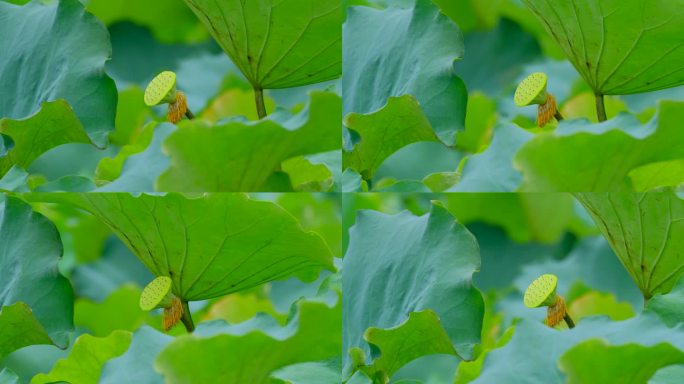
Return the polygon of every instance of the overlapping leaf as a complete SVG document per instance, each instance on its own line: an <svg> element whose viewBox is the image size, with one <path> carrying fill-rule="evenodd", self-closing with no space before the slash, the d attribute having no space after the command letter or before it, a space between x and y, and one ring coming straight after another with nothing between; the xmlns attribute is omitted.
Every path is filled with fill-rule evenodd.
<svg viewBox="0 0 684 384"><path fill-rule="evenodd" d="M345 118L345 126L360 135L362 139L352 150L343 152L343 166L354 170L363 176L364 180L372 180L374 173L383 161L399 149L414 142L439 140L432 129L428 120L422 112L416 99L410 95L406 95L399 97L391 97L383 108L377 112L365 115L356 113L349 113Z"/></svg>
<svg viewBox="0 0 684 384"><path fill-rule="evenodd" d="M21 7L0 1L0 52L5 52L0 58L0 118L22 119L35 114L44 102L65 99L70 105L90 137L100 147L107 142L107 133L114 129L114 120L116 108L116 89L114 83L104 72L105 61L111 56L111 46L106 28L91 14L84 11L83 5L77 0L61 0L48 3L35 0Z"/></svg>
<svg viewBox="0 0 684 384"><path fill-rule="evenodd" d="M642 292L645 298L649 299L655 294L669 292L684 273L684 260L680 253L684 236L684 202L671 190L639 194L626 192L606 193L582 193L575 195L589 212L620 260Z"/></svg>
<svg viewBox="0 0 684 384"><path fill-rule="evenodd" d="M305 280L313 280L323 268L332 269L332 254L323 240L316 234L303 231L295 218L273 203L252 200L241 194L219 194L188 198L178 194L170 194L165 196L87 193L83 194L53 195L39 194L30 197L35 199L70 203L89 211L103 220L156 276L172 277L174 294L187 301L207 299L250 288L272 280L295 276Z"/></svg>
<svg viewBox="0 0 684 384"><path fill-rule="evenodd" d="M438 137L447 145L454 145L456 133L464 128L467 94L463 81L453 73L453 62L462 58L464 53L463 36L454 22L440 12L431 0L417 0L413 9L391 8L379 10L368 7L351 7L344 28L344 48L343 55L345 66L343 74L344 104L344 115L352 112L363 114L375 112L384 107L390 97L398 97L409 94L414 96ZM355 143L351 142L346 144L347 150Z"/></svg>
<svg viewBox="0 0 684 384"><path fill-rule="evenodd" d="M63 144L72 143L91 143L86 132L71 108L63 99L57 101L45 103L37 114L23 120L11 120L6 118L0 119L0 133L12 139L14 146L0 157L0 176L4 175L15 165L25 169L41 155L51 149Z"/></svg>
<svg viewBox="0 0 684 384"><path fill-rule="evenodd" d="M106 361L122 354L128 349L131 341L131 333L124 331L115 331L107 337L97 338L87 334L80 336L76 341L67 358L58 361L49 373L36 375L31 381L31 384L45 384L57 382L64 382L88 384L95 384L99 382L101 370Z"/></svg>
<svg viewBox="0 0 684 384"><path fill-rule="evenodd" d="M352 347L362 348L366 356L377 357L363 338L368 327L389 328L398 326L406 321L409 313L429 309L436 313L456 352L465 359L472 359L474 343L479 343L483 312L483 299L479 292L472 284L472 275L480 266L478 245L473 236L442 206L434 205L430 214L418 217L406 212L392 217L374 211L364 211L358 214L355 226L351 229L349 246L343 262L344 300L343 320L345 332L343 341L345 354ZM345 374L351 374L351 362L348 358L345 362Z"/></svg>
<svg viewBox="0 0 684 384"><path fill-rule="evenodd" d="M664 343L668 344L670 348L684 352L684 331L680 328L674 329L666 327L655 314L645 313L638 317L620 322L612 322L606 317L584 318L573 330L560 331L550 328L543 323L523 320L517 324L513 337L504 347L491 351L485 359L480 377L471 382L476 384L498 382L534 384L566 383L566 380L558 365L559 359L569 350L584 341L598 338L603 340L608 345L617 347L632 344L639 344L645 349ZM586 356L598 361L608 361L602 351L586 350ZM638 364L633 370L637 373L650 370L649 366Z"/></svg>
<svg viewBox="0 0 684 384"><path fill-rule="evenodd" d="M540 19L578 71L597 94L619 95L646 92L684 84L684 46L680 38L684 30L684 0L656 0L652 1L632 0L619 1L603 0L585 0L581 1L567 0L550 1L546 0L523 0L529 9Z"/></svg>
<svg viewBox="0 0 684 384"><path fill-rule="evenodd" d="M340 302L332 309L325 302L313 301L299 301L296 308L296 314L285 327L281 327L272 319L264 317L257 317L250 321L236 326L228 326L217 323L206 323L200 325L195 334L179 337L167 345L157 358L155 366L165 377L166 383L205 382L245 383L264 384L271 383L270 375L277 369L296 363L334 358L340 354L341 326L341 307Z"/></svg>
<svg viewBox="0 0 684 384"><path fill-rule="evenodd" d="M267 89L292 87L325 81L338 77L341 72L341 60L342 38L341 34L342 12L340 2L336 0L264 0L254 1L232 0L219 1L205 0L185 0L186 4L191 8L223 49L256 89Z"/></svg>
<svg viewBox="0 0 684 384"><path fill-rule="evenodd" d="M73 292L68 280L58 273L57 265L62 255L62 245L57 229L45 217L34 212L27 204L16 198L0 196L0 305L2 309L0 320L4 325L0 330L1 357L14 350L35 343L53 343L64 348L68 342L68 334L73 328ZM19 328L8 326L18 320L28 333L17 332Z"/></svg>
<svg viewBox="0 0 684 384"><path fill-rule="evenodd" d="M635 117L625 114L600 124L590 124L583 120L575 120L561 123L556 132L539 134L524 145L516 155L515 164L524 174L523 190L527 191L605 192L615 191L629 186L629 173L634 169L652 163L684 158L684 146L681 142L681 122L684 118L684 103L663 101L660 105L659 116L644 126Z"/></svg>
<svg viewBox="0 0 684 384"><path fill-rule="evenodd" d="M311 102L305 110L294 116L278 113L258 122L233 121L223 124L210 126L200 121L183 124L165 140L164 146L171 159L171 167L158 178L158 189L166 191L202 192L205 191L269 191L269 179L278 175L277 169L284 160L303 155L332 151L340 148L339 131L339 120L341 116L341 103L339 97L333 93L325 92L316 92L311 94ZM288 188L276 189L280 191L292 188Z"/></svg>

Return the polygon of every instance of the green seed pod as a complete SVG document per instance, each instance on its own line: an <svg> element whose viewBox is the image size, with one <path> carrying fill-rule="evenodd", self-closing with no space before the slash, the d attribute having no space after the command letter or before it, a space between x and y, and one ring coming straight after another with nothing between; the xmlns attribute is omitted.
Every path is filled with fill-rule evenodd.
<svg viewBox="0 0 684 384"><path fill-rule="evenodd" d="M537 72L530 75L521 82L518 86L515 93L514 100L515 104L520 107L536 104L541 105L547 102L548 96L546 90L548 77L545 73Z"/></svg>
<svg viewBox="0 0 684 384"><path fill-rule="evenodd" d="M157 75L148 85L145 91L144 99L146 106L154 106L167 103L168 104L176 102L176 73L169 71L164 71Z"/></svg>
<svg viewBox="0 0 684 384"><path fill-rule="evenodd" d="M524 296L524 305L530 308L535 308L543 306L552 306L556 303L557 299L556 291L558 278L554 275L550 274L544 274L532 282L527 289Z"/></svg>
<svg viewBox="0 0 684 384"><path fill-rule="evenodd" d="M151 281L142 291L139 304L141 309L145 311L150 311L159 308L169 308L172 306L175 296L172 292L172 281L170 277L164 276L160 276Z"/></svg>

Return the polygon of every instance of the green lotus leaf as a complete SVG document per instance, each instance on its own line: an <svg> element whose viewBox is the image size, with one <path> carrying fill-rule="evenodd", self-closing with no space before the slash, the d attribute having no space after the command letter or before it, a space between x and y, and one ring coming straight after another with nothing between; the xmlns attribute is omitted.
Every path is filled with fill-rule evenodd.
<svg viewBox="0 0 684 384"><path fill-rule="evenodd" d="M140 296L140 289L133 285L123 285L101 302L96 302L86 299L78 299L75 304L74 309L74 321L76 326L83 327L89 330L93 336L101 337L105 337L115 330L122 330L133 331L143 324L147 318L147 314L139 308L138 303Z"/></svg>
<svg viewBox="0 0 684 384"><path fill-rule="evenodd" d="M639 194L626 192L606 193L580 193L575 195L590 214L610 244L615 253L640 289L645 299L649 299L655 294L669 292L684 273L684 260L679 252L684 246L684 201L677 196L672 189L656 192Z"/></svg>
<svg viewBox="0 0 684 384"><path fill-rule="evenodd" d="M550 244L557 243L566 232L573 230L572 225L577 218L573 208L574 200L570 194L536 194L514 193L460 193L447 195L448 210L462 223L467 225L473 223L487 223L502 228L511 240L521 243L532 242ZM500 212L507 212L503 216Z"/></svg>
<svg viewBox="0 0 684 384"><path fill-rule="evenodd" d="M430 309L436 313L456 352L464 359L473 359L473 345L479 343L484 307L482 296L472 283L472 274L480 268L479 246L472 234L463 226L457 223L452 215L441 205L434 203L430 214L418 217L408 212L392 216L373 211L360 211L350 233L349 244L342 268L344 309L343 316L344 330L343 349L346 359L344 365L345 375L351 374L352 364L347 353L352 348L360 348L366 356L377 357L363 337L369 327L386 329L396 327L404 323L410 313Z"/></svg>
<svg viewBox="0 0 684 384"><path fill-rule="evenodd" d="M373 376L381 372L390 377L407 363L421 356L436 354L448 354L457 355L449 336L442 326L439 318L432 310L425 310L420 312L412 312L404 323L395 328L383 329L372 327L368 328L364 335L364 339L379 350L380 354L372 363Z"/></svg>
<svg viewBox="0 0 684 384"><path fill-rule="evenodd" d="M335 383L342 382L341 373L341 363L338 358L320 362L309 362L292 365L282 368L274 372L271 376L272 379L277 380L274 384L315 384L324 382L327 383Z"/></svg>
<svg viewBox="0 0 684 384"><path fill-rule="evenodd" d="M630 171L629 176L630 181L635 191L646 191L664 187L675 187L684 184L684 159L676 159L674 160L664 161L652 163L636 168Z"/></svg>
<svg viewBox="0 0 684 384"><path fill-rule="evenodd" d="M684 376L684 364L677 364L675 365L671 365L660 369L649 379L649 384L678 384Z"/></svg>
<svg viewBox="0 0 684 384"><path fill-rule="evenodd" d="M150 123L143 128L137 141L133 144L124 146L114 158L103 158L97 166L95 178L101 185L96 192L117 192L121 191L132 192L147 192L155 190L155 184L160 175L169 167L170 160L164 152L162 146L167 137L176 131L177 127L169 123Z"/></svg>
<svg viewBox="0 0 684 384"><path fill-rule="evenodd" d="M48 102L43 105L38 113L28 118L21 120L0 119L0 134L10 137L14 143L14 147L0 157L0 176L5 174L15 165L25 169L41 155L51 149L67 143L91 143L85 130L69 105L63 99L52 102Z"/></svg>
<svg viewBox="0 0 684 384"><path fill-rule="evenodd" d="M21 326L33 329L38 333L29 335L15 327L0 327L0 341L2 356L16 349L36 342L54 344L65 348L68 343L68 334L73 328L73 292L69 281L58 272L58 263L62 255L62 243L58 232L54 225L45 217L32 211L31 207L17 198L0 195L0 273L0 321L6 324L14 319L23 319Z"/></svg>
<svg viewBox="0 0 684 384"><path fill-rule="evenodd" d="M350 7L344 29L344 43L343 54L345 66L343 74L344 104L344 113L366 114L375 112L384 107L390 97L414 96L438 137L447 145L454 146L457 132L464 129L467 100L467 92L463 81L454 74L453 64L464 56L463 36L457 25L440 11L431 0L417 0L414 8L407 9L391 7L383 10L366 7Z"/></svg>
<svg viewBox="0 0 684 384"><path fill-rule="evenodd" d="M51 345L53 342L48 335L44 328L36 318L29 307L24 302L17 302L11 305L5 306L0 309L0 360L10 353L18 349L31 345L42 344Z"/></svg>
<svg viewBox="0 0 684 384"><path fill-rule="evenodd" d="M341 116L341 102L339 96L330 92L313 92L309 106L293 117L283 113L274 113L269 118L254 122L234 121L212 126L200 121L185 122L165 140L164 147L171 159L171 167L158 178L158 189L165 191L199 192L210 191L215 192L268 191L269 178L283 173L277 171L283 161L299 156L330 151L340 148L339 123ZM285 184L291 184L288 179Z"/></svg>
<svg viewBox="0 0 684 384"><path fill-rule="evenodd" d="M642 0L585 0L581 1L567 0L522 0L539 19L563 50L565 54L596 94L609 95L621 95L646 92L673 87L684 84L684 46L680 40L684 30L684 0L657 0L646 2Z"/></svg>
<svg viewBox="0 0 684 384"><path fill-rule="evenodd" d="M618 346L613 346L600 339L591 339L575 346L564 353L559 362L560 368L567 376L567 384L577 384L593 382L609 384L632 383L646 383L658 369L674 364L684 364L684 353L666 342L647 347L639 344L629 344Z"/></svg>
<svg viewBox="0 0 684 384"><path fill-rule="evenodd" d="M186 301L205 300L254 287L269 281L295 276L303 280L314 280L323 268L332 269L332 254L325 242L316 234L304 231L294 217L273 203L253 200L242 194L220 194L189 198L174 193L162 196L145 195L85 193L60 195L40 194L31 195L31 199L70 203L84 209L103 220L155 276L169 276L173 281L173 294Z"/></svg>
<svg viewBox="0 0 684 384"><path fill-rule="evenodd" d="M262 0L256 1L230 0L219 1L209 0L185 0L186 4L192 9L214 38L256 89L269 89L294 87L334 79L340 75L342 64L341 52L342 48L342 12L339 0Z"/></svg>
<svg viewBox="0 0 684 384"><path fill-rule="evenodd" d="M349 113L344 120L345 126L361 136L360 142L355 145L352 150L343 152L343 168L350 168L362 175L365 180L372 180L376 170L386 159L399 149L415 142L426 141L439 141L426 117L422 112L418 102L412 95L406 95L399 97L391 97L382 109L376 112L364 115L356 113Z"/></svg>
<svg viewBox="0 0 684 384"><path fill-rule="evenodd" d="M92 14L85 12L82 4L77 0L58 0L45 5L43 1L35 0L21 7L0 1L0 52L7 52L0 59L0 118L23 119L37 113L44 102L63 99L68 102L90 137L99 146L106 144L108 133L114 129L117 95L114 82L105 74L104 65L111 55L111 46L107 30Z"/></svg>
<svg viewBox="0 0 684 384"><path fill-rule="evenodd" d="M130 345L126 352L113 359L106 361L102 369L98 384L144 383L147 384L164 384L163 378L159 373L154 371L154 360L167 344L171 342L174 338L160 331L158 331L147 326L143 326L133 333Z"/></svg>
<svg viewBox="0 0 684 384"><path fill-rule="evenodd" d="M679 323L684 321L684 279L682 277L672 290L666 294L657 294L648 301L647 305L647 309L658 314L668 326L674 326Z"/></svg>
<svg viewBox="0 0 684 384"><path fill-rule="evenodd" d="M509 192L517 190L522 180L522 176L514 166L513 160L518 150L536 136L512 123L501 123L494 128L494 136L488 148L484 151L470 156L465 163L460 180L447 191L452 192Z"/></svg>
<svg viewBox="0 0 684 384"><path fill-rule="evenodd" d="M144 1L132 0L88 0L86 4L87 10L96 16L104 23L109 26L119 22L130 21L138 25L147 27L159 41L166 43L176 43L198 41L208 38L208 34L192 12L181 0L148 0Z"/></svg>
<svg viewBox="0 0 684 384"><path fill-rule="evenodd" d="M667 343L666 351L676 350L678 354L684 353L684 331L680 328L669 328L654 314L645 312L637 317L619 322L614 322L605 317L585 317L574 329L567 331L560 331L550 328L538 321L522 320L516 324L514 333L510 341L504 346L489 352L483 363L480 376L470 383L476 384L504 382L514 384L559 384L567 382L559 367L558 363L566 352L588 340L601 339L612 353L606 356L606 348L590 349L579 346L586 354L583 359L593 359L597 363L606 365L606 369L612 365L616 354L627 354L632 350L662 352L657 345ZM643 375L650 370L649 364L637 364L628 369L636 375Z"/></svg>
<svg viewBox="0 0 684 384"><path fill-rule="evenodd" d="M297 363L334 358L340 354L341 326L341 306L339 302L333 309L325 303L311 300L297 302L293 318L284 327L280 327L274 320L257 317L250 321L236 326L222 326L220 330L203 329L202 323L194 334L178 337L166 346L156 359L155 368L164 375L166 383L173 384L191 382L208 382L266 384L271 383L270 375L277 369Z"/></svg>
<svg viewBox="0 0 684 384"><path fill-rule="evenodd" d="M524 175L522 190L533 192L611 192L629 186L630 171L649 164L684 158L684 146L673 145L681 140L681 121L684 121L684 103L664 101L660 104L659 116L643 126L634 116L622 114L611 120L598 124L592 124L585 120L578 120L562 122L555 132L542 133L527 142L517 153L514 160L516 167L522 171ZM652 177L658 177L659 168L650 169ZM635 187L648 187L649 185L637 180ZM641 169L640 179L647 177Z"/></svg>
<svg viewBox="0 0 684 384"><path fill-rule="evenodd" d="M45 384L59 382L63 382L85 384L98 384L103 364L108 360L123 354L129 347L131 340L131 332L116 330L106 337L98 338L88 334L84 334L77 339L67 358L58 361L49 373L41 373L37 375L31 380L31 384Z"/></svg>
<svg viewBox="0 0 684 384"><path fill-rule="evenodd" d="M0 382L7 384L19 384L21 383L18 376L13 372L7 368L3 368L0 372Z"/></svg>

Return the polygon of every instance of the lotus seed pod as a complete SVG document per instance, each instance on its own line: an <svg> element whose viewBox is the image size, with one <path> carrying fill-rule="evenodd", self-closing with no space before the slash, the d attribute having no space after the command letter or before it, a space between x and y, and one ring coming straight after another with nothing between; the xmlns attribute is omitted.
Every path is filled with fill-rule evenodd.
<svg viewBox="0 0 684 384"><path fill-rule="evenodd" d="M145 91L144 100L147 106L154 106L165 103L173 103L176 99L176 73L169 71L164 71L157 75L148 85Z"/></svg>
<svg viewBox="0 0 684 384"><path fill-rule="evenodd" d="M521 82L518 86L515 93L514 100L515 104L520 107L536 104L544 104L547 100L548 96L546 90L548 77L545 73L537 72L530 75Z"/></svg>
<svg viewBox="0 0 684 384"><path fill-rule="evenodd" d="M524 296L524 305L530 308L535 308L543 306L552 306L556 304L557 299L556 290L558 277L551 274L544 274L532 282L527 289Z"/></svg>
<svg viewBox="0 0 684 384"><path fill-rule="evenodd" d="M150 311L159 308L170 308L172 305L175 297L172 292L172 281L170 277L164 276L160 276L151 281L142 291L139 304L141 309L145 311Z"/></svg>

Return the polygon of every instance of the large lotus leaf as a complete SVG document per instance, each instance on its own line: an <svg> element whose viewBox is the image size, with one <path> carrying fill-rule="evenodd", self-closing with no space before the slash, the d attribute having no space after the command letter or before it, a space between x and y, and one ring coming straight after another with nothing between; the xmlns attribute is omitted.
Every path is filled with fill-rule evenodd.
<svg viewBox="0 0 684 384"><path fill-rule="evenodd" d="M684 159L672 160L652 163L633 169L629 174L629 179L635 191L646 191L666 187L675 187L684 184Z"/></svg>
<svg viewBox="0 0 684 384"><path fill-rule="evenodd" d="M415 142L428 141L439 141L426 117L422 112L416 99L410 95L405 95L400 97L391 97L382 109L373 113L367 114L349 113L344 120L345 126L352 130L360 135L360 140L350 151L343 151L343 166L354 170L363 176L364 180L372 180L374 174L378 167L391 155L399 149Z"/></svg>
<svg viewBox="0 0 684 384"><path fill-rule="evenodd" d="M123 285L109 296L102 302L94 302L88 299L79 298L76 302L74 308L74 322L77 327L82 327L89 330L93 336L101 337L105 337L115 330L120 330L133 331L143 324L147 318L148 312L141 310L139 304L141 289L133 285Z"/></svg>
<svg viewBox="0 0 684 384"><path fill-rule="evenodd" d="M44 194L32 195L32 199L72 203L100 217L156 276L172 277L174 293L184 300L190 301L207 299L247 289L274 280L295 276L305 280L314 280L322 268L333 269L331 252L325 243L317 234L303 231L296 219L276 204L253 200L242 194L219 194L188 198L178 194L170 194L162 196L142 195L135 197L129 194L86 193L82 194L52 195Z"/></svg>
<svg viewBox="0 0 684 384"><path fill-rule="evenodd" d="M64 99L68 102L94 142L101 146L107 142L107 135L114 127L117 96L114 83L104 72L105 61L111 56L111 47L107 30L92 14L85 12L79 0L58 0L47 5L37 0L23 6L17 6L0 1L0 52L4 52L0 61L0 117L21 119L35 114L44 102Z"/></svg>
<svg viewBox="0 0 684 384"><path fill-rule="evenodd" d="M104 23L108 25L123 21L131 21L139 25L146 27L161 41L167 43L173 43L193 41L197 41L208 38L207 32L197 20L195 16L181 0L148 0L144 1L132 0L86 0L87 10L95 15Z"/></svg>
<svg viewBox="0 0 684 384"><path fill-rule="evenodd" d="M632 94L673 87L684 83L684 48L681 37L684 32L684 0L585 0L581 1L567 0L524 0L525 4L536 14L576 68L597 94Z"/></svg>
<svg viewBox="0 0 684 384"><path fill-rule="evenodd" d="M221 125L209 126L200 120L183 124L165 140L164 146L171 159L171 166L157 181L159 190L188 192L221 191L235 192L240 191L261 191L267 188L267 182L284 160L303 155L326 152L341 148L339 130L341 114L341 104L339 96L330 92L313 92L308 108L296 115L283 117L279 112L257 122L232 121Z"/></svg>
<svg viewBox="0 0 684 384"><path fill-rule="evenodd" d="M364 337L367 342L379 350L380 356L372 362L373 376L376 377L381 372L389 378L407 363L422 356L436 354L457 354L448 335L441 324L439 318L431 309L423 311L410 313L407 321L399 326L391 329L383 329L371 327L366 330Z"/></svg>
<svg viewBox="0 0 684 384"><path fill-rule="evenodd" d="M621 346L612 346L599 339L591 339L580 344L567 351L561 358L559 363L562 371L568 376L567 384L577 384L594 382L603 384L646 383L651 376L659 369L674 364L684 364L684 353L667 343L658 344L650 347L646 347L638 344L628 344Z"/></svg>
<svg viewBox="0 0 684 384"><path fill-rule="evenodd" d="M457 131L464 129L467 98L467 92L463 81L454 74L453 67L454 61L461 59L464 54L463 36L456 24L438 10L431 0L417 0L414 9L390 8L379 10L367 7L351 7L343 31L345 44L343 50L344 64L343 81L345 114L353 112L365 114L377 111L385 105L390 97L397 97L409 94L417 99L423 112L442 141L448 145L454 145Z"/></svg>
<svg viewBox="0 0 684 384"><path fill-rule="evenodd" d="M639 194L626 192L606 193L581 193L576 195L579 201L584 205L643 294L645 299L649 299L655 294L669 292L684 273L684 260L681 256L681 250L684 245L684 202L671 190Z"/></svg>
<svg viewBox="0 0 684 384"><path fill-rule="evenodd" d="M505 230L510 239L520 243L530 242L545 243L557 243L569 228L576 217L574 210L574 201L570 194L547 194L535 193L531 194L517 193L460 193L447 195L448 208L460 222L467 225L474 222L486 223L498 226Z"/></svg>
<svg viewBox="0 0 684 384"><path fill-rule="evenodd" d="M504 382L512 384L556 384L566 383L566 379L560 370L558 363L563 354L575 346L587 340L600 338L609 346L621 346L638 343L644 347L652 347L666 342L679 351L684 351L684 330L680 328L668 328L655 314L644 313L638 317L620 322L614 322L605 317L596 317L586 318L579 322L573 330L560 331L549 327L539 321L522 320L517 324L512 338L504 347L490 351L483 364L481 375L471 383L475 384ZM587 354L599 362L608 362L612 358L604 356L602 350L597 351L587 350ZM642 366L636 366L637 371ZM648 366L642 368L648 370Z"/></svg>
<svg viewBox="0 0 684 384"><path fill-rule="evenodd" d="M516 155L514 162L524 175L522 189L527 191L542 192L562 191L567 192L609 192L621 189L629 182L629 175L632 170L651 163L680 159L684 157L684 146L681 142L681 123L684 119L684 103L664 101L660 104L659 115L644 126L633 116L624 114L600 124L592 124L585 120L561 122L556 132L539 134L523 146Z"/></svg>
<svg viewBox="0 0 684 384"><path fill-rule="evenodd" d="M90 143L88 136L78 119L69 105L63 100L45 103L38 113L26 119L20 120L0 119L0 133L12 139L14 146L0 157L0 175L3 175L16 165L25 169L42 154L60 145L70 143Z"/></svg>
<svg viewBox="0 0 684 384"><path fill-rule="evenodd" d="M74 290L78 297L87 298L100 302L104 300L122 285L127 284L133 284L139 287L143 287L151 281L154 277L151 273L116 236L111 235L101 249L101 255L98 260L90 263L76 265L71 273L70 279L74 287Z"/></svg>
<svg viewBox="0 0 684 384"><path fill-rule="evenodd" d="M513 160L517 151L526 143L533 138L533 134L512 123L502 123L494 128L494 136L489 146L485 151L470 156L463 167L461 179L448 191L453 192L511 192L516 190L522 181L522 175L513 167Z"/></svg>
<svg viewBox="0 0 684 384"><path fill-rule="evenodd" d="M679 384L684 376L684 364L678 364L676 365L671 365L660 369L652 376L648 382L650 384Z"/></svg>
<svg viewBox="0 0 684 384"><path fill-rule="evenodd" d="M327 361L317 362L310 362L297 364L285 367L274 372L271 376L274 380L281 380L274 383L291 384L307 384L330 383L338 383L342 381L341 376L341 363L340 359L332 359Z"/></svg>
<svg viewBox="0 0 684 384"><path fill-rule="evenodd" d="M7 368L3 368L0 372L0 382L7 384L20 384L19 377L13 372Z"/></svg>
<svg viewBox="0 0 684 384"><path fill-rule="evenodd" d="M406 321L410 313L430 309L437 314L456 351L462 358L472 359L474 345L479 342L484 306L481 294L472 284L472 274L480 268L479 248L474 236L462 225L457 223L452 215L441 205L434 204L430 214L418 217L408 212L392 216L373 211L360 211L355 224L350 231L350 242L343 262L344 300L343 320L345 332L343 341L345 357L350 348L357 347L362 349L367 357L376 358L363 337L368 327L389 328L398 326ZM351 361L345 360L345 372L349 373Z"/></svg>
<svg viewBox="0 0 684 384"><path fill-rule="evenodd" d="M499 96L511 86L522 73L524 65L541 58L541 54L539 44L533 36L526 32L516 23L503 17L495 29L484 31L474 31L465 35L465 45L467 53L462 61L455 64L455 71L465 82L470 93L476 90L484 92L491 96ZM454 4L467 2L468 0L457 2L449 0L440 1ZM491 2L487 4L481 3L486 8L492 7Z"/></svg>
<svg viewBox="0 0 684 384"><path fill-rule="evenodd" d="M295 316L282 328L272 319L268 322L263 318L257 317L248 322L233 326L227 326L216 323L201 323L193 335L179 337L166 346L156 359L155 368L164 375L166 382L170 384L194 382L205 383L209 382L264 384L271 383L270 375L277 369L297 363L334 358L340 354L341 327L341 304L332 309L325 303L314 301L301 301L297 304Z"/></svg>
<svg viewBox="0 0 684 384"><path fill-rule="evenodd" d="M17 302L11 305L5 306L0 309L0 360L12 352L26 346L38 344L54 344L43 327L33 314L30 307L22 302Z"/></svg>
<svg viewBox="0 0 684 384"><path fill-rule="evenodd" d="M62 243L58 232L54 225L43 216L32 211L31 207L17 198L0 196L0 304L3 308L1 317L5 322L11 314L4 311L15 312L19 308L9 309L12 304L21 302L30 308L29 314L23 311L24 318L35 317L35 321L41 325L56 345L63 347L68 343L68 334L73 328L73 292L68 280L58 273L58 263L62 255ZM0 333L2 345L14 336L12 328L3 327Z"/></svg>
<svg viewBox="0 0 684 384"><path fill-rule="evenodd" d="M215 39L255 88L263 89L286 88L321 82L338 77L341 73L342 61L341 55L342 45L342 35L341 31L342 17L341 6L339 0L256 0L252 1L236 0L185 0L186 4L193 10Z"/></svg>
<svg viewBox="0 0 684 384"><path fill-rule="evenodd" d="M103 183L102 179L113 178L110 182L100 186L96 192L149 192L155 190L155 183L158 178L169 166L170 160L163 151L162 144L177 128L173 124L167 123L158 124L150 123L141 134L141 140L135 144L123 147L117 156L113 158L105 158L101 160L96 171L96 177L100 176L98 181Z"/></svg>
<svg viewBox="0 0 684 384"><path fill-rule="evenodd" d="M647 305L647 309L652 311L658 314L668 326L674 326L679 323L684 321L684 279L680 279L673 289L668 294L657 294L648 301Z"/></svg>
<svg viewBox="0 0 684 384"><path fill-rule="evenodd" d="M155 384L164 384L163 379L159 373L155 372L153 367L155 358L163 349L167 344L173 340L173 337L159 331L153 329L147 326L143 326L133 333L130 345L126 352L117 357L107 361L102 367L99 383L104 384L136 383Z"/></svg>
<svg viewBox="0 0 684 384"><path fill-rule="evenodd" d="M102 338L98 338L91 335L85 334L79 337L75 343L67 358L58 361L50 372L46 374L41 373L37 375L31 380L31 384L45 384L59 382L63 382L85 384L96 384L98 382L102 368L106 361L122 354L128 349L131 341L131 333L126 331L114 331L109 336Z"/></svg>

